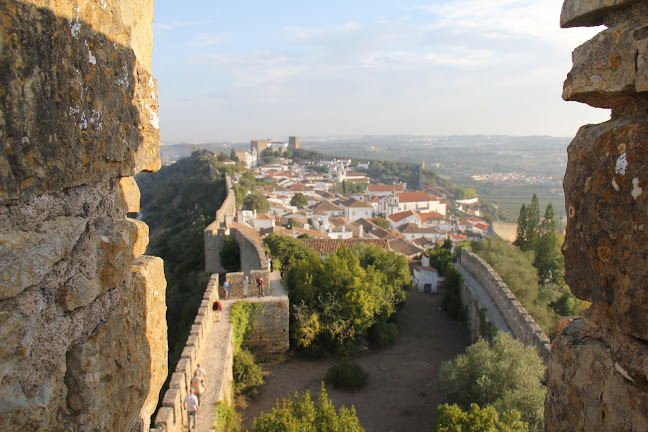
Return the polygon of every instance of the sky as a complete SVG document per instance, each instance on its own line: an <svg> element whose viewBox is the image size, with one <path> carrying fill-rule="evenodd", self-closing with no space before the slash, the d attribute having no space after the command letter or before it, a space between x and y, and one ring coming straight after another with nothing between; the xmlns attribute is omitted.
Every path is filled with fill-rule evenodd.
<svg viewBox="0 0 648 432"><path fill-rule="evenodd" d="M153 68L158 84L161 143L239 141L266 138L286 140L289 135L300 137L403 134L420 135L527 135L574 136L581 125L609 120L609 111L561 100L562 84L571 67L571 51L603 28L560 29L558 22L563 0L431 0L427 1L367 0L287 1L155 0Z"/></svg>

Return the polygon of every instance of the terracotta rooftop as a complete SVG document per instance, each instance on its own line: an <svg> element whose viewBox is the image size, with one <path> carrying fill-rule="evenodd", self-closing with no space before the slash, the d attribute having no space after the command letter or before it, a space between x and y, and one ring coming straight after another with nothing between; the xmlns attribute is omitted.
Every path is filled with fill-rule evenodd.
<svg viewBox="0 0 648 432"><path fill-rule="evenodd" d="M348 199L348 200L341 202L341 205L348 208L372 208L374 207L369 204L365 203L359 200L353 198Z"/></svg>
<svg viewBox="0 0 648 432"><path fill-rule="evenodd" d="M313 212L315 213L320 212L341 212L344 210L343 209L336 205L330 202L325 200L312 207L311 207Z"/></svg>
<svg viewBox="0 0 648 432"><path fill-rule="evenodd" d="M421 191L416 191L414 192L402 192L397 194L398 196L399 202L403 203L406 202L424 202L437 200L437 198L429 195L425 192Z"/></svg>
<svg viewBox="0 0 648 432"><path fill-rule="evenodd" d="M314 249L319 255L328 255L335 252L343 245L349 247L358 244L368 244L376 246L389 251L389 246L387 240L371 239L298 239L308 246Z"/></svg>
<svg viewBox="0 0 648 432"><path fill-rule="evenodd" d="M389 219L393 221L394 222L398 222L410 216L414 216L418 218L419 219L423 219L421 215L420 214L416 212L411 210L401 212L392 214L386 217Z"/></svg>
<svg viewBox="0 0 648 432"><path fill-rule="evenodd" d="M422 249L402 239L396 238L398 239L394 239L388 240L389 245L390 249L403 255L410 257L422 252Z"/></svg>
<svg viewBox="0 0 648 432"><path fill-rule="evenodd" d="M403 189L402 185L368 185L367 188L368 192L401 192L404 190Z"/></svg>

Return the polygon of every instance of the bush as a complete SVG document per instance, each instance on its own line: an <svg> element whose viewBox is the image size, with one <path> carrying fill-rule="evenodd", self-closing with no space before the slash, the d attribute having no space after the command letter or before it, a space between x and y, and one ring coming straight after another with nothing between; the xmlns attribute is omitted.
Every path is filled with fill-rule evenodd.
<svg viewBox="0 0 648 432"><path fill-rule="evenodd" d="M367 336L369 341L373 346L380 347L384 346L390 343L395 340L398 335L398 328L395 322L381 322L383 321L377 323L369 329Z"/></svg>
<svg viewBox="0 0 648 432"><path fill-rule="evenodd" d="M230 321L233 325L234 341L234 352L236 353L240 348L243 342L251 337L255 327L255 312L260 307L260 303L252 303L244 301L237 301L231 306L230 313Z"/></svg>
<svg viewBox="0 0 648 432"><path fill-rule="evenodd" d="M223 246L219 254L220 259L222 267L228 272L238 272L240 269L240 249L238 244L234 238L230 237L226 237L223 242Z"/></svg>
<svg viewBox="0 0 648 432"><path fill-rule="evenodd" d="M310 396L310 392L306 391L301 397L297 392L293 398L283 399L281 407L278 400L275 408L268 414L262 413L254 422L251 432L364 432L357 418L355 408L348 409L343 406L337 413L322 384L318 399L318 405L314 404Z"/></svg>
<svg viewBox="0 0 648 432"><path fill-rule="evenodd" d="M233 405L230 405L225 402L216 402L216 423L214 427L215 432L241 432L242 430L240 418Z"/></svg>
<svg viewBox="0 0 648 432"><path fill-rule="evenodd" d="M233 361L234 392L238 395L245 395L254 398L258 395L260 388L264 383L264 380L261 366L255 363L254 355L247 349L241 348L234 354Z"/></svg>
<svg viewBox="0 0 648 432"><path fill-rule="evenodd" d="M328 369L325 379L326 383L331 385L336 388L347 390L358 390L366 386L368 381L368 375L359 364L343 360Z"/></svg>
<svg viewBox="0 0 648 432"><path fill-rule="evenodd" d="M451 405L446 404L437 406L438 415L433 432L529 432L528 424L520 420L520 413L515 410L505 414L501 415L491 405L481 408L476 404L471 404L470 409L465 411L455 404Z"/></svg>
<svg viewBox="0 0 648 432"><path fill-rule="evenodd" d="M545 372L545 366L533 347L526 347L507 333L499 332L493 339L492 347L483 339L467 348L465 354L460 354L450 361L442 363L439 376L441 388L445 402L458 404L464 410L470 409L470 405L474 403L480 406L492 405L501 415L516 409L521 415L521 419L529 424L530 431L538 432L543 430L544 401L546 390L542 383Z"/></svg>

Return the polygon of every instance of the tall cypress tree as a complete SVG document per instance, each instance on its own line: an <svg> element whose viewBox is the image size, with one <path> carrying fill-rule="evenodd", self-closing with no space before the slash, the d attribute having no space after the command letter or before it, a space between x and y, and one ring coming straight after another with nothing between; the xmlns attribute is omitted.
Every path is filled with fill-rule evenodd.
<svg viewBox="0 0 648 432"><path fill-rule="evenodd" d="M526 242L524 250L529 250L534 248L537 240L539 236L540 224L540 215L539 202L538 198L535 193L532 198L531 202L527 208L527 223Z"/></svg>
<svg viewBox="0 0 648 432"><path fill-rule="evenodd" d="M513 244L517 246L523 250L526 250L527 226L527 212L525 204L522 204L517 221L516 238Z"/></svg>
<svg viewBox="0 0 648 432"><path fill-rule="evenodd" d="M555 222L554 217L555 219L552 203L548 203L545 211L544 218L542 223L542 227L545 233L551 232L555 232Z"/></svg>

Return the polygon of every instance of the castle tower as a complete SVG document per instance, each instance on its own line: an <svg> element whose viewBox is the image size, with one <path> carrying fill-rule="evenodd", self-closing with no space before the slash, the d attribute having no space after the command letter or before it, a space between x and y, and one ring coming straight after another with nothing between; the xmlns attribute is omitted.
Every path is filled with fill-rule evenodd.
<svg viewBox="0 0 648 432"><path fill-rule="evenodd" d="M289 139L289 149L291 150L295 150L299 148L299 137L297 136L290 136Z"/></svg>

